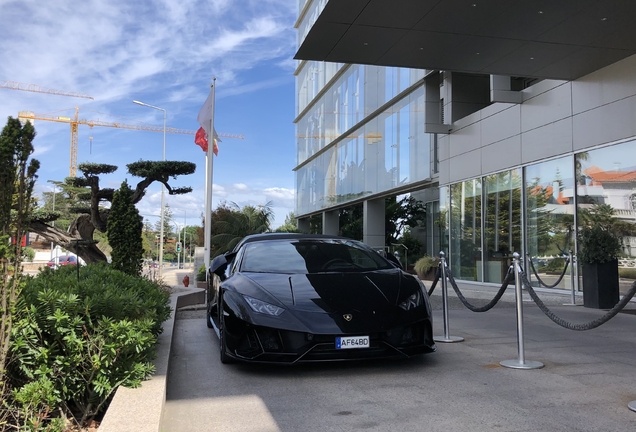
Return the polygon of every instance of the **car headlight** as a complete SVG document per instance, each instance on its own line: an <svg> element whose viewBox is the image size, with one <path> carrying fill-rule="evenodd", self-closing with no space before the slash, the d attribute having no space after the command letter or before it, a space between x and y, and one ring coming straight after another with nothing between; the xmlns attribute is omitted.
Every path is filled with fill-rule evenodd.
<svg viewBox="0 0 636 432"><path fill-rule="evenodd" d="M284 309L266 302L244 295L243 296L244 298L253 311L269 315L277 316L281 314L284 310Z"/></svg>
<svg viewBox="0 0 636 432"><path fill-rule="evenodd" d="M422 305L423 303L423 293L419 290L409 296L406 300L399 304L399 307L406 311L408 311Z"/></svg>

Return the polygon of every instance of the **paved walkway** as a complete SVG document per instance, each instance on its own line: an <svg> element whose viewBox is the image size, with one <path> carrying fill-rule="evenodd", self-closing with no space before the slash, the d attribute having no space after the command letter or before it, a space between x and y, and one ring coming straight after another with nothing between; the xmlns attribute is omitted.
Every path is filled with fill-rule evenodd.
<svg viewBox="0 0 636 432"><path fill-rule="evenodd" d="M325 364L306 367L265 368L257 365L221 365L218 359L218 342L213 332L206 328L203 311L179 312L175 326L163 427L166 432L195 431L277 432L282 431L462 431L636 431L636 413L629 410L627 405L636 398L636 304L629 304L630 313L621 313L598 329L582 332L567 330L553 323L530 301L524 302L524 360L544 362L544 369L519 370L501 367L500 360L519 360L514 293L510 288L502 302L489 312L474 313L465 308L451 291L449 301L449 331L451 336L461 336L466 340L459 343L439 343L437 352L412 361L347 364ZM542 297L558 316L576 323L588 322L602 316L605 311L562 305L570 300L569 296L542 292ZM474 286L465 289L465 293L476 305L488 302L495 288ZM443 336L440 289L432 297L436 334Z"/></svg>

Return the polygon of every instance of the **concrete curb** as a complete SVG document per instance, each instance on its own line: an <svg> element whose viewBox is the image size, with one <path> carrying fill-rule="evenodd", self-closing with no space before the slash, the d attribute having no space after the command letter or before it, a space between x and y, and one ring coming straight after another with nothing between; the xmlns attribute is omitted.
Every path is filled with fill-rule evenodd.
<svg viewBox="0 0 636 432"><path fill-rule="evenodd" d="M141 386L135 389L119 387L99 427L99 432L159 432L161 428L166 396L167 380L175 317L178 309L182 307L196 305L205 301L205 291L197 288L181 289L170 296L170 305L172 312L170 318L163 323L163 331L159 336L157 346L157 356L154 362L156 370L154 375L149 379L143 382Z"/></svg>

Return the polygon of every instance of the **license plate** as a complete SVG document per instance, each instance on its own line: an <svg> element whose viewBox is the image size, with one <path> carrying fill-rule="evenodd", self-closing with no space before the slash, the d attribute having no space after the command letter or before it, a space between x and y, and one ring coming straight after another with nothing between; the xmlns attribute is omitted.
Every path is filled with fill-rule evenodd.
<svg viewBox="0 0 636 432"><path fill-rule="evenodd" d="M351 337L336 337L336 349L344 349L365 348L369 348L370 344L369 336L355 336Z"/></svg>

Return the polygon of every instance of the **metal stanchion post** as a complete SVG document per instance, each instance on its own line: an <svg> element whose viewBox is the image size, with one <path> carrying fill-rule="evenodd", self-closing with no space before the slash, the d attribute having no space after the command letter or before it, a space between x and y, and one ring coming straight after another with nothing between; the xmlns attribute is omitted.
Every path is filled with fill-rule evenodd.
<svg viewBox="0 0 636 432"><path fill-rule="evenodd" d="M573 260L575 285L575 291L578 292L579 290L579 283L578 260L576 255L573 255Z"/></svg>
<svg viewBox="0 0 636 432"><path fill-rule="evenodd" d="M576 275L575 268L573 251L569 250L570 275L571 295L571 302L563 305L567 305L576 306L576 296L575 289L576 291L575 284L575 279Z"/></svg>
<svg viewBox="0 0 636 432"><path fill-rule="evenodd" d="M434 336L434 341L439 342L451 343L454 342L461 342L465 338L453 336L449 336L448 301L448 296L446 274L446 266L445 255L443 251L440 254L440 261L442 289L442 307L443 311L444 333L443 337L438 336Z"/></svg>
<svg viewBox="0 0 636 432"><path fill-rule="evenodd" d="M636 412L636 400L634 401L633 401L628 404L628 408L633 411Z"/></svg>
<svg viewBox="0 0 636 432"><path fill-rule="evenodd" d="M513 255L513 263L515 275L515 295L516 301L517 323L518 349L518 360L505 360L500 362L500 365L510 368L519 369L538 369L544 367L543 363L535 361L526 361L524 353L523 313L522 291L521 282L521 271L519 263L519 255L516 251Z"/></svg>

